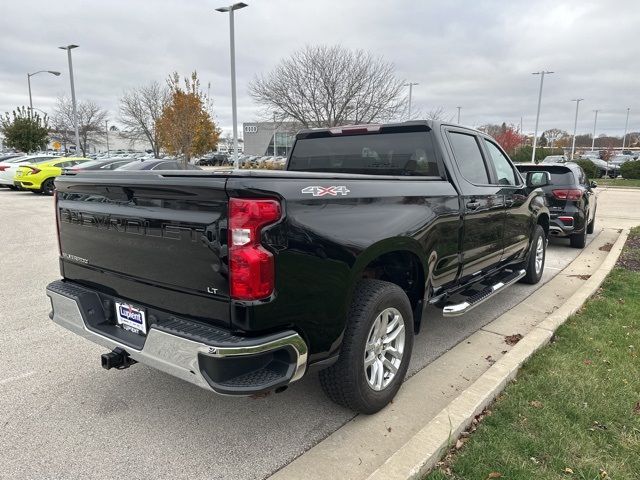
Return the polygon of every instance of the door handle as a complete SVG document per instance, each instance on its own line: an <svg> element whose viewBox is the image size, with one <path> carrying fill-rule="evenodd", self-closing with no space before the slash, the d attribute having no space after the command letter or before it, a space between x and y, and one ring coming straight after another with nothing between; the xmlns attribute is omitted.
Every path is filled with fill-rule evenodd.
<svg viewBox="0 0 640 480"><path fill-rule="evenodd" d="M471 201L467 203L466 202L466 207L471 210L475 210L476 209L480 206L480 202L476 201Z"/></svg>

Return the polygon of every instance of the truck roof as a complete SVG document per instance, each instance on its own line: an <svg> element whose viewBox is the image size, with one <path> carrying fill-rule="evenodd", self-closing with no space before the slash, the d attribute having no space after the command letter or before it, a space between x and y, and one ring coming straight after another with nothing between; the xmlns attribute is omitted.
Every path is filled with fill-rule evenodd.
<svg viewBox="0 0 640 480"><path fill-rule="evenodd" d="M303 129L297 132L296 138L301 139L319 136L329 136L353 133L374 133L378 132L383 133L390 130L410 130L422 127L427 131L439 129L441 125L453 126L477 133L484 133L469 127L459 125L449 122L430 120L411 120L411 121L387 123L378 123L351 125L345 125L332 127L312 128Z"/></svg>

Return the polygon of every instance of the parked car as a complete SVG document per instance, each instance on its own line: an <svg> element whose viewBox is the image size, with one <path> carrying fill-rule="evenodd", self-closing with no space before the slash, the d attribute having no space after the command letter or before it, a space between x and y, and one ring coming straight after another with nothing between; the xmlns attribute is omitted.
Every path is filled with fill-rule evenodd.
<svg viewBox="0 0 640 480"><path fill-rule="evenodd" d="M61 158L59 157L48 155L29 155L25 156L20 156L0 162L0 185L14 190L18 188L15 184L14 177L19 167L24 164L35 163Z"/></svg>
<svg viewBox="0 0 640 480"><path fill-rule="evenodd" d="M597 204L597 198L593 191L597 184L589 181L583 169L575 163L568 162L563 164L546 164L537 166L522 164L517 165L518 170L525 174L531 171L545 171L550 173L551 181L549 185L542 187L546 197L550 215L550 235L557 237L568 237L573 248L585 248L588 234L594 233Z"/></svg>
<svg viewBox="0 0 640 480"><path fill-rule="evenodd" d="M617 170L617 174L616 177L618 175L620 171L620 167L625 163L634 159L631 155L616 155L612 159L611 158L609 163Z"/></svg>
<svg viewBox="0 0 640 480"><path fill-rule="evenodd" d="M54 179L61 175L64 169L90 160L86 158L62 157L50 159L50 158L31 163L20 165L17 170L14 177L14 185L20 189L29 190L35 193L42 193L46 195L53 195L55 188Z"/></svg>
<svg viewBox="0 0 640 480"><path fill-rule="evenodd" d="M615 167L610 165L605 161L594 155L591 155L587 154L582 155L582 159L589 161L594 164L597 169L597 177L601 178L608 175L615 179Z"/></svg>
<svg viewBox="0 0 640 480"><path fill-rule="evenodd" d="M496 141L479 131L432 121L397 123L299 131L285 171L251 170L176 172L166 175L131 170L133 163L112 172L59 177L56 205L62 279L46 287L52 304L51 320L111 350L102 356L102 367L123 369L139 361L219 394L246 395L282 388L319 369L322 387L331 399L356 411L373 414L389 403L403 383L426 302L441 308L445 317L464 314L520 280L534 285L542 278L550 219L541 187L549 182L548 172L527 172L525 181ZM80 352L68 351L78 364L82 361ZM88 195L95 198L90 204L82 199Z"/></svg>
<svg viewBox="0 0 640 480"><path fill-rule="evenodd" d="M89 161L66 168L63 173L66 174L77 173L83 171L107 171L116 169L135 161L135 159L121 158L115 157L117 158L106 158Z"/></svg>
<svg viewBox="0 0 640 480"><path fill-rule="evenodd" d="M142 170L203 170L197 166L190 164L185 164L184 162L177 160L154 159L152 160L137 160L117 168L116 170L125 170L129 171Z"/></svg>
<svg viewBox="0 0 640 480"><path fill-rule="evenodd" d="M229 155L225 154L215 154L211 155L206 155L196 162L196 165L203 166L218 166L225 165L229 164L230 160Z"/></svg>
<svg viewBox="0 0 640 480"><path fill-rule="evenodd" d="M550 163L565 163L569 161L565 155L549 155L551 156L546 156L541 163L545 164Z"/></svg>

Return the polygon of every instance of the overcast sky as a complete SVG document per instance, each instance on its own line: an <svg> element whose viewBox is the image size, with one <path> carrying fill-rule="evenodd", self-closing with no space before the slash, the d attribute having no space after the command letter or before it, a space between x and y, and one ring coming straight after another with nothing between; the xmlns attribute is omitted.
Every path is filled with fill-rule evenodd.
<svg viewBox="0 0 640 480"><path fill-rule="evenodd" d="M518 124L522 115L524 132L533 132L540 78L530 73L544 69L556 72L545 79L540 129L556 127L572 131L575 108L572 98L581 97L578 132L591 133L594 109L600 109L597 132L622 135L627 107L631 107L629 131L640 131L640 4L638 0L561 1L453 1L325 0L321 1L247 0L250 6L236 13L236 51L239 122L259 120L259 110L247 94L247 86L254 75L269 71L283 57L306 44L336 44L375 51L394 63L399 77L420 84L414 88L414 106L425 112L442 106L451 117L461 105L463 124L475 126L489 122ZM73 43L81 46L72 52L77 98L94 100L109 111L111 121L117 123L118 102L123 90L155 80L163 81L172 70L185 75L197 69L204 87L210 82L216 119L226 132L231 126L231 117L228 16L213 10L225 3L214 0L113 0L106 2L71 0L3 0L0 7L0 113L28 103L26 72L48 69L62 71L62 77L41 74L32 78L33 106L50 112L57 96L70 94L66 53L56 47Z"/></svg>

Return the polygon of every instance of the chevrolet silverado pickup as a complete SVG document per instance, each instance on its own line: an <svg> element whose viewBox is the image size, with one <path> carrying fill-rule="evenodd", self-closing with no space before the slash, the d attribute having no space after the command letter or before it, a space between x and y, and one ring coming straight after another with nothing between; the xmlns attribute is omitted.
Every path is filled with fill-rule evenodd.
<svg viewBox="0 0 640 480"><path fill-rule="evenodd" d="M302 130L298 133L284 171L254 170L198 171L138 171L84 172L57 177L55 210L59 241L61 278L47 286L52 321L110 350L101 357L102 367L122 369L140 362L222 395L249 395L272 390L279 392L311 371L318 371L323 389L332 400L361 413L375 413L390 402L402 384L410 360L415 334L419 333L427 303L441 309L445 317L461 316L518 281L536 284L543 274L550 216L540 187L549 184L549 173L531 171L522 176L499 145L489 136L469 128L429 121Z"/></svg>

